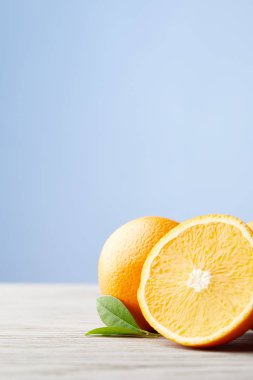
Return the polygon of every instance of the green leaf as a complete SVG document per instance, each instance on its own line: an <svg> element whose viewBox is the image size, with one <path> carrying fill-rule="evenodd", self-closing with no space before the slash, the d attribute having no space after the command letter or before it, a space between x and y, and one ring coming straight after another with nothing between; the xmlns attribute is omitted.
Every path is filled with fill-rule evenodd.
<svg viewBox="0 0 253 380"><path fill-rule="evenodd" d="M105 326L107 327L96 328L87 332L85 335L87 336L90 335L94 335L113 336L119 336L126 335L131 336L135 335L137 336L146 335L140 330L134 330L123 327L115 326L109 326L111 327Z"/></svg>
<svg viewBox="0 0 253 380"><path fill-rule="evenodd" d="M97 299L97 310L100 317L102 321L107 326L116 326L120 327L129 328L132 330L141 330L131 314L124 304L118 299L114 297L110 296L102 296Z"/></svg>
<svg viewBox="0 0 253 380"><path fill-rule="evenodd" d="M157 333L151 333L144 330L134 330L122 327L116 326L109 326L111 327L105 326L107 327L102 327L93 329L85 333L86 336L92 335L109 336L134 336L151 338L158 337L161 335Z"/></svg>
<svg viewBox="0 0 253 380"><path fill-rule="evenodd" d="M138 325L129 311L123 303L118 299L114 297L110 296L102 296L97 299L97 310L101 320L105 323L106 327L102 327L98 328L88 331L85 335L91 335L114 336L130 336L153 337L157 337L161 335L157 333L152 333L141 329Z"/></svg>

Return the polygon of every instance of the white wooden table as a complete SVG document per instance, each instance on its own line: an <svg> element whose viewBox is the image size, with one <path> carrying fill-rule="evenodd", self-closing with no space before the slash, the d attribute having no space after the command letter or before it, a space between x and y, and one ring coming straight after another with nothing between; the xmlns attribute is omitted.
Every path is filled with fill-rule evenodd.
<svg viewBox="0 0 253 380"><path fill-rule="evenodd" d="M236 379L253 379L253 333L248 333L238 340L217 349L207 350L195 350L181 347L163 338L152 339L142 338L124 338L84 337L83 333L89 329L102 325L96 314L95 301L98 291L96 286L80 285L35 285L1 284L0 289L0 380L14 379L21 380L54 379L82 380L103 379L134 379L138 380L159 379L188 379L192 380L205 379L211 380Z"/></svg>

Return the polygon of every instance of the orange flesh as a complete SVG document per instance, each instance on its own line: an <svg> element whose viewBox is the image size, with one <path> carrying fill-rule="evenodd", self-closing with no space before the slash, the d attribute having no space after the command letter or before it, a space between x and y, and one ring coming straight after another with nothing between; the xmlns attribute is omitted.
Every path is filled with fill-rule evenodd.
<svg viewBox="0 0 253 380"><path fill-rule="evenodd" d="M195 225L182 232L174 239L168 242L160 251L151 264L149 278L145 285L145 298L148 309L156 321L172 332L186 338L195 337L206 337L229 325L247 306L252 301L253 287L253 250L248 240L244 237L239 229L229 224L215 222L204 225ZM191 274L194 270L200 270L210 274L209 282L206 287L199 291L188 285Z"/></svg>

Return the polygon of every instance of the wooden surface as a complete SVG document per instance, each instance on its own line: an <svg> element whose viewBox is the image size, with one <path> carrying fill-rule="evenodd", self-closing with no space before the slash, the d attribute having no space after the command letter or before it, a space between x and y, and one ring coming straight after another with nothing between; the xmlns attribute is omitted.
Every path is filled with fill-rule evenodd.
<svg viewBox="0 0 253 380"><path fill-rule="evenodd" d="M54 379L82 380L103 379L137 380L146 379L187 379L191 380L206 379L210 380L215 379L221 380L226 379L253 379L253 333L248 333L236 341L213 350L195 350L181 347L163 338L152 339L142 338L118 338L84 337L84 332L101 324L96 314L95 301L97 294L97 287L81 285L8 285L2 284L0 288L0 380L14 379L21 380Z"/></svg>

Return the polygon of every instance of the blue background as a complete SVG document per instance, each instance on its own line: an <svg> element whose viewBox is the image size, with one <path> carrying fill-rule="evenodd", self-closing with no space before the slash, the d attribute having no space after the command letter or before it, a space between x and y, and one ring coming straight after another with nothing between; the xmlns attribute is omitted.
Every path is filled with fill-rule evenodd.
<svg viewBox="0 0 253 380"><path fill-rule="evenodd" d="M253 219L252 191L253 133L253 1L141 1L96 0L82 1L37 1L0 1L0 259L0 281L96 282L97 260L101 246L108 235L117 227L128 220L144 215L162 215L180 221L200 214L215 213L233 214L247 221Z"/></svg>

